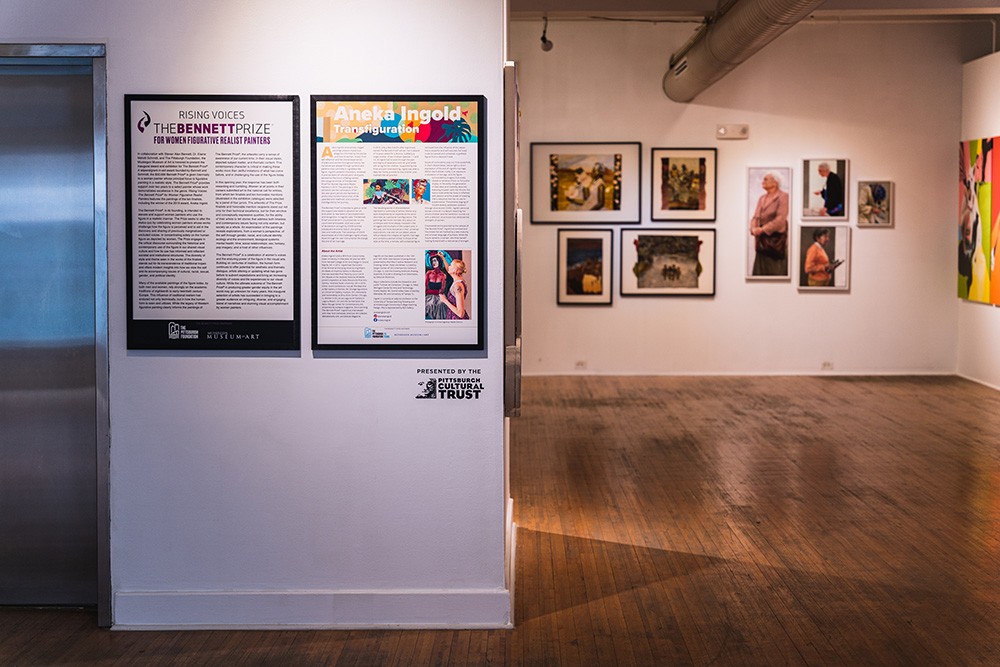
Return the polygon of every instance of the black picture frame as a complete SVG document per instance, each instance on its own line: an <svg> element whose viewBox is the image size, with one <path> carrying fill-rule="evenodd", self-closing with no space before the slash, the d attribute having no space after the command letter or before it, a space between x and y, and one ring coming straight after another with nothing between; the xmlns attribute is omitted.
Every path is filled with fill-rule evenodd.
<svg viewBox="0 0 1000 667"><path fill-rule="evenodd" d="M178 95L132 94L124 95L126 186L127 349L137 350L300 350L300 186L299 97L294 95ZM254 193L241 199L237 192Z"/></svg>
<svg viewBox="0 0 1000 667"><path fill-rule="evenodd" d="M623 297L642 296L691 296L714 297L716 285L716 233L714 229L700 228L675 229L645 227L641 228L625 228L621 229L619 276L620 293Z"/></svg>
<svg viewBox="0 0 1000 667"><path fill-rule="evenodd" d="M364 350L378 356L384 351L405 350L478 351L485 346L487 270L486 246L487 102L483 95L314 95L310 96L312 236L312 349L317 350ZM468 270L463 274L465 317L458 321L449 318L442 302L448 294L439 294L433 307L428 304L427 275L435 256L449 267L460 258ZM345 260L359 262L361 281L338 278ZM374 195L377 182L392 180L391 197ZM417 197L416 181L423 181L431 196L422 204ZM379 152L379 159L370 159L372 174L357 165ZM375 291L394 295L375 304ZM341 286L355 290L348 301L341 292ZM417 303L411 298L415 289L424 297ZM428 158L428 147L435 146L433 159Z"/></svg>
<svg viewBox="0 0 1000 667"><path fill-rule="evenodd" d="M717 186L717 148L652 148L650 155L651 188L650 197L651 222L714 222L716 218Z"/></svg>
<svg viewBox="0 0 1000 667"><path fill-rule="evenodd" d="M641 220L642 145L638 142L535 142L530 145L530 220L536 224L639 224ZM594 188L595 181L601 184Z"/></svg>
<svg viewBox="0 0 1000 667"><path fill-rule="evenodd" d="M557 305L610 306L613 300L612 278L613 274L614 234L613 229L600 229L586 228L582 229L557 229Z"/></svg>

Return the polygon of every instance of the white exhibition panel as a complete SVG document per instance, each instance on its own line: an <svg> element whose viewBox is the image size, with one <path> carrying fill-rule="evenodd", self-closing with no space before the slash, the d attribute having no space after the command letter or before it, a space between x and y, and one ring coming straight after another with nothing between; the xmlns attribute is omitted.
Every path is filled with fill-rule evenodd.
<svg viewBox="0 0 1000 667"><path fill-rule="evenodd" d="M107 43L108 93L112 581L115 627L324 627L405 625L502 627L510 625L510 594L505 581L502 300L502 80L504 3L433 0L424 3L298 0L276 3L135 0L13 0L0 7L0 42ZM484 95L487 101L487 352L481 355L339 358L310 351L310 152L309 96L315 94ZM126 352L123 99L126 94L231 95L299 95L301 106L302 349L301 353ZM426 371L460 370L481 374L484 390L476 401L415 401Z"/></svg>

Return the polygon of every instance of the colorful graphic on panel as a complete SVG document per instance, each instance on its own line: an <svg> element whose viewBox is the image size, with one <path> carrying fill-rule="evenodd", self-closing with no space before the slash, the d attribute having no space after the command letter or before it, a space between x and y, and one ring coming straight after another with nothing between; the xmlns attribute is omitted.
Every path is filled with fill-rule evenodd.
<svg viewBox="0 0 1000 667"><path fill-rule="evenodd" d="M479 134L479 109L476 101L423 102L413 101L318 101L316 105L316 143L353 142L373 143L377 142L394 143L416 142L425 143L477 143Z"/></svg>
<svg viewBox="0 0 1000 667"><path fill-rule="evenodd" d="M362 186L362 204L410 204L409 191L410 179L387 179L373 178L364 180Z"/></svg>
<svg viewBox="0 0 1000 667"><path fill-rule="evenodd" d="M472 264L472 250L444 250L424 250L425 320L469 320L472 307L471 290L468 279Z"/></svg>
<svg viewBox="0 0 1000 667"><path fill-rule="evenodd" d="M991 233L992 203L993 139L963 141L960 145L958 276L958 297L989 304L991 295L990 281L992 248L990 240Z"/></svg>

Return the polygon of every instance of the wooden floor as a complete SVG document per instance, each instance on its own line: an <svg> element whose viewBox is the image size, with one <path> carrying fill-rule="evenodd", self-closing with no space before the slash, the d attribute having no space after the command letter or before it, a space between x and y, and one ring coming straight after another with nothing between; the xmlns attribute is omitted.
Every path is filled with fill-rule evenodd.
<svg viewBox="0 0 1000 667"><path fill-rule="evenodd" d="M107 632L96 629L94 615L83 611L0 609L0 664L341 665L1000 665L1000 393L954 377L860 378L709 377L705 378L534 377L523 380L523 415L512 423L512 487L519 530L514 631Z"/></svg>

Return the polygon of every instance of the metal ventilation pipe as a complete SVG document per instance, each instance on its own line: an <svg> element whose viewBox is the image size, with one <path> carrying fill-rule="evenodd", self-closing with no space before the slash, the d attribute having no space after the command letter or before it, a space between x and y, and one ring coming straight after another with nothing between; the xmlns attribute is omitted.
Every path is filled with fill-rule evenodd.
<svg viewBox="0 0 1000 667"><path fill-rule="evenodd" d="M798 22L824 2L824 0L740 0L727 11L703 28L682 50L671 57L670 67L663 79L663 89L667 96L676 102L688 102L704 90Z"/></svg>

